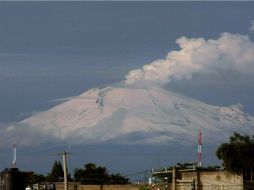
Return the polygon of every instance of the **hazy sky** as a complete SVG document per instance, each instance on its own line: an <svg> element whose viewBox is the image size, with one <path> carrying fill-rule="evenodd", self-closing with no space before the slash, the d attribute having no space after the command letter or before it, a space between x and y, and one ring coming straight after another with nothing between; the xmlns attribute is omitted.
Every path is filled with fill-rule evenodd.
<svg viewBox="0 0 254 190"><path fill-rule="evenodd" d="M76 95L92 87L122 81L129 70L140 68L144 65L158 59L164 59L169 51L180 49L175 42L179 37L195 38L202 37L206 39L218 39L221 33L228 32L234 34L248 35L251 41L254 37L254 32L250 30L254 17L254 2L248 2L0 2L0 123L18 121L34 112L45 110L55 104L54 99ZM253 78L245 78L236 74L232 77L227 75L220 78L216 77L203 77L201 81L198 76L190 80L184 80L173 82L171 88L182 93L213 104L225 105L241 102L249 113L254 113L254 104L252 100L254 93Z"/></svg>

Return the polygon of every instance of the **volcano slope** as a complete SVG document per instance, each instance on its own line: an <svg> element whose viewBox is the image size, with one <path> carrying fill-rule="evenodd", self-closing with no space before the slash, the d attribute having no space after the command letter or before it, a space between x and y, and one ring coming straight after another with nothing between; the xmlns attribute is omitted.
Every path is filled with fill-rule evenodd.
<svg viewBox="0 0 254 190"><path fill-rule="evenodd" d="M149 87L151 88L140 88L118 87L113 86L102 88L94 88L51 109L28 118L15 125L8 126L3 133L10 139L14 139L23 145L40 144L51 142L65 142L78 145L83 144L111 143L124 144L164 144L177 143L184 144L195 143L198 130L201 129L205 138L207 143L219 143L227 140L230 135L235 131L245 133L249 133L253 131L254 118L243 111L243 107L239 104L226 107L221 107L207 104L161 88Z"/></svg>

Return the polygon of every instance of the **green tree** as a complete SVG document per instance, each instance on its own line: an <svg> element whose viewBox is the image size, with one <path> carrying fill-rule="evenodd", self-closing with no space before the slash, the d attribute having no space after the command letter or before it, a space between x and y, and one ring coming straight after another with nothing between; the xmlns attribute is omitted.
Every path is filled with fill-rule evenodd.
<svg viewBox="0 0 254 190"><path fill-rule="evenodd" d="M63 181L64 174L61 162L59 161L55 161L52 168L51 172L48 176L48 178L47 176L48 181L57 182Z"/></svg>
<svg viewBox="0 0 254 190"><path fill-rule="evenodd" d="M98 167L93 163L89 163L84 166L85 169L75 169L74 172L74 177L75 181L78 181L82 183L83 184L103 184L108 182L109 180L110 182L110 176L109 176L105 167Z"/></svg>
<svg viewBox="0 0 254 190"><path fill-rule="evenodd" d="M193 168L193 163L177 163L176 168L179 169L188 169Z"/></svg>
<svg viewBox="0 0 254 190"><path fill-rule="evenodd" d="M129 179L125 177L118 173L116 174L111 174L111 182L109 183L114 184L125 184L129 183Z"/></svg>
<svg viewBox="0 0 254 190"><path fill-rule="evenodd" d="M249 135L244 135L244 136L238 133L234 132L234 133L230 138L230 142L228 143L224 143L220 145L216 152L217 157L221 160L223 160L223 166L228 170L234 173L243 175L245 179L249 179L252 177L252 173L254 168L254 136L250 137Z"/></svg>
<svg viewBox="0 0 254 190"><path fill-rule="evenodd" d="M31 186L33 184L45 182L46 181L46 177L45 176L41 174L31 173L26 173L25 178L25 182L27 187L28 185Z"/></svg>
<svg viewBox="0 0 254 190"><path fill-rule="evenodd" d="M112 174L110 175L105 167L96 166L94 163L89 163L85 165L84 164L84 169L80 169L76 168L74 171L74 179L76 182L80 182L83 184L125 184L130 180L124 177L119 174Z"/></svg>

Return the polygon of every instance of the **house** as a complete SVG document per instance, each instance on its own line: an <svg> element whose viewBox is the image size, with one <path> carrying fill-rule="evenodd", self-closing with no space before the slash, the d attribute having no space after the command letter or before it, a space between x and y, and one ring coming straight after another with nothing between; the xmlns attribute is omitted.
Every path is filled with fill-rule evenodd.
<svg viewBox="0 0 254 190"><path fill-rule="evenodd" d="M225 170L206 171L201 169L179 169L173 168L169 170L166 169L158 171L153 171L153 176L157 177L162 175L164 179L154 184L154 189L158 189L163 190L161 189L174 190L243 190L244 184L242 175L233 174Z"/></svg>

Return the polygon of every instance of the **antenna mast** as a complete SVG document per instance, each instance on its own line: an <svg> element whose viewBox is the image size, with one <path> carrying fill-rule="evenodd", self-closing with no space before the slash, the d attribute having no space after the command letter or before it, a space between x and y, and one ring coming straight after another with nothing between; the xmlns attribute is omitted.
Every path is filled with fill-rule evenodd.
<svg viewBox="0 0 254 190"><path fill-rule="evenodd" d="M13 168L16 168L16 143L14 143L13 148L13 160L12 165L13 163Z"/></svg>
<svg viewBox="0 0 254 190"><path fill-rule="evenodd" d="M201 129L199 129L198 134L198 167L201 167L202 165L202 134Z"/></svg>

